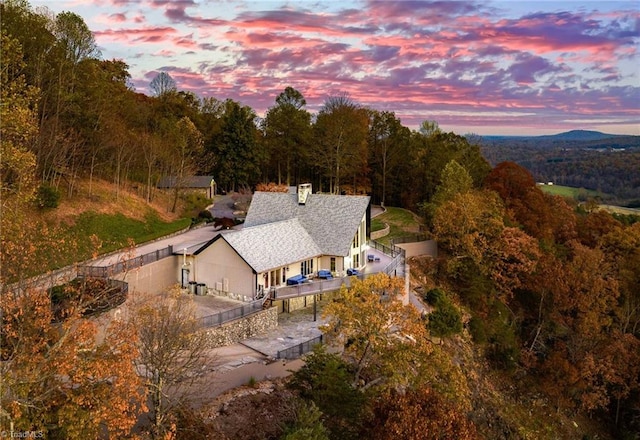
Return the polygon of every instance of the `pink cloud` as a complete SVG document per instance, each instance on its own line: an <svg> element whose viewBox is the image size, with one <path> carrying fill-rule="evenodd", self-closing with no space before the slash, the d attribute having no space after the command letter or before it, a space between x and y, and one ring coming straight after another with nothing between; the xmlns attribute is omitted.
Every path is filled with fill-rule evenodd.
<svg viewBox="0 0 640 440"><path fill-rule="evenodd" d="M122 13L115 13L117 14L112 14L107 17L113 22L117 23L121 23L126 22L127 18L126 19L126 14Z"/></svg>
<svg viewBox="0 0 640 440"><path fill-rule="evenodd" d="M175 28L169 27L146 27L148 28L132 29L111 29L94 32L97 39L108 39L114 41L129 41L138 43L143 42L158 42L168 40L167 36L177 32Z"/></svg>
<svg viewBox="0 0 640 440"><path fill-rule="evenodd" d="M107 30L95 33L100 41L118 41L126 44L163 43L161 51L154 52L154 58L169 57L174 64L185 53L197 60L190 69L160 68L173 75L181 88L205 96L238 99L261 113L274 104L275 97L288 85L303 92L311 110L317 110L328 95L345 91L367 106L394 110L404 120L419 123L432 111L446 124L455 122L480 125L520 123L524 120L556 124L558 114L592 117L598 114L623 115L637 119L640 87L623 84L635 75L620 68L619 59L637 60L638 54L638 13L631 11L609 14L574 12L538 12L515 18L501 18L498 10L479 4L464 2L368 1L364 8L325 12L287 8L240 12L232 19L223 19L192 1L148 0L173 26ZM112 13L112 21L124 20L129 13ZM257 3L263 8L270 3Z"/></svg>

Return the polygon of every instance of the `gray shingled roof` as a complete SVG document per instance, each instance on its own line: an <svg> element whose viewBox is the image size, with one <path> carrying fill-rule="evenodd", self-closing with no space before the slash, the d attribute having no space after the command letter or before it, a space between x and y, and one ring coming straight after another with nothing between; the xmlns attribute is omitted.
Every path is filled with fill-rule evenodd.
<svg viewBox="0 0 640 440"><path fill-rule="evenodd" d="M287 265L293 262L306 260L322 254L319 248L297 218L250 227L246 227L241 230L225 232L221 237L258 273Z"/></svg>
<svg viewBox="0 0 640 440"><path fill-rule="evenodd" d="M321 250L320 254L343 256L348 254L354 236L369 203L369 196L355 196L320 194L309 194L305 205L297 204L297 194L265 192L255 192L244 225L250 227L297 218L302 226Z"/></svg>

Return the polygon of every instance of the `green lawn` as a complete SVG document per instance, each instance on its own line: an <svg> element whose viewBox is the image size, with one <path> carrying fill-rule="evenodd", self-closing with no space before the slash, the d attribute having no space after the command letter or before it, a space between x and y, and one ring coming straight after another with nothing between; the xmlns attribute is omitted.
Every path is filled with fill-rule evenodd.
<svg viewBox="0 0 640 440"><path fill-rule="evenodd" d="M44 259L47 267L40 267L42 271L53 270L70 265L74 263L91 259L96 253L104 254L128 247L130 239L136 244L141 244L187 228L192 220L184 218L173 222L163 222L155 212L150 211L143 221L131 219L121 214L102 214L94 212L85 212L78 216L74 225L59 231L59 240L63 243L75 243L73 252L56 252L52 250L50 258ZM95 249L96 243L92 236L98 237L99 249Z"/></svg>
<svg viewBox="0 0 640 440"><path fill-rule="evenodd" d="M383 221L379 220L379 217L375 217L377 218L372 219L371 224L371 231L373 232L381 230L385 228L387 226L386 225Z"/></svg>
<svg viewBox="0 0 640 440"><path fill-rule="evenodd" d="M388 246L393 238L410 235L414 235L420 233L420 222L418 217L410 211L402 208L386 207L387 211L372 220L372 230L379 230L384 228L387 223L390 227L390 233L386 236L382 237L378 241Z"/></svg>
<svg viewBox="0 0 640 440"><path fill-rule="evenodd" d="M603 197L606 195L597 191L559 185L540 185L539 188L543 191L550 194L555 195L559 195L565 197L572 198L578 200L585 200L588 198Z"/></svg>
<svg viewBox="0 0 640 440"><path fill-rule="evenodd" d="M101 214L93 212L85 212L78 217L74 226L70 228L69 233L76 236L79 240L85 240L94 233L102 243L102 252L110 252L127 246L130 239L139 244L156 239L188 227L191 223L191 219L182 219L169 223L163 222L153 211L147 214L144 221L132 219L120 214Z"/></svg>

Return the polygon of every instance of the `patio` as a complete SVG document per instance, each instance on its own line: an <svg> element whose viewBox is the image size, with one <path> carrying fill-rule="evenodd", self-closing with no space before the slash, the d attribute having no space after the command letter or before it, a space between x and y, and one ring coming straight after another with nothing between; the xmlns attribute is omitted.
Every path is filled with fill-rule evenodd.
<svg viewBox="0 0 640 440"><path fill-rule="evenodd" d="M348 288L351 282L352 276L347 276L346 272L338 272L334 278L325 280L324 279L312 278L305 282L294 286L280 286L271 291L272 299L280 300L338 290L344 283ZM367 261L363 269L360 270L360 275L356 276L361 279L374 274L386 271L389 266L393 263L394 257L386 254L381 250L373 248L369 248L366 252L366 256L373 255L373 261ZM403 265L399 265L398 270L394 270L390 275L399 276L403 276L404 272Z"/></svg>

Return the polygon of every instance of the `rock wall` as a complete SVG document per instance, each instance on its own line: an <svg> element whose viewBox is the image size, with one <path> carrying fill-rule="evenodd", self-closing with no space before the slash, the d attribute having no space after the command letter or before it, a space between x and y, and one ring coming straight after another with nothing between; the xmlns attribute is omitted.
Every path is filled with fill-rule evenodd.
<svg viewBox="0 0 640 440"><path fill-rule="evenodd" d="M370 233L370 239L372 240L376 240L389 234L390 230L390 226L387 224L385 228L381 230L375 231Z"/></svg>
<svg viewBox="0 0 640 440"><path fill-rule="evenodd" d="M264 310L250 316L226 323L219 327L202 330L207 334L210 349L234 344L240 341L268 331L278 326L278 310L275 306Z"/></svg>

